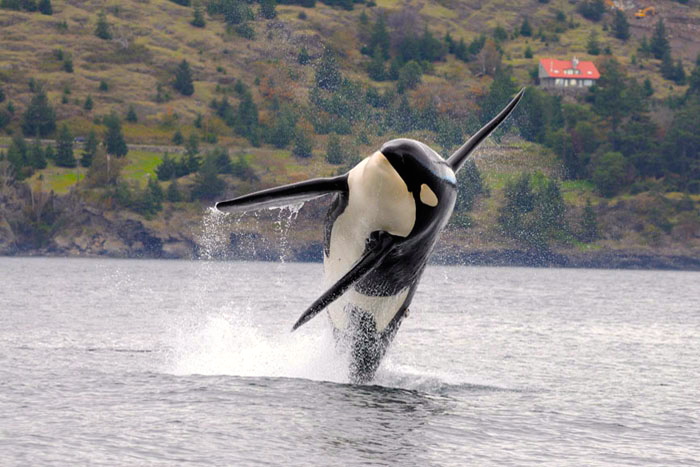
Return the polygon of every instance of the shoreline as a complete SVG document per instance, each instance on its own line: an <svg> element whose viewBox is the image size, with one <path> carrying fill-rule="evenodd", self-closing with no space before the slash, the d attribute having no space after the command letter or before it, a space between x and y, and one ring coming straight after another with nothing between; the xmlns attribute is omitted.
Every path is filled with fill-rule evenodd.
<svg viewBox="0 0 700 467"><path fill-rule="evenodd" d="M679 271L700 272L700 258L692 256L643 253L624 250L604 250L594 253L567 254L560 252L550 252L542 253L513 249L504 250L464 251L454 254L436 253L429 262L430 265L496 267L553 268L576 269L635 270ZM11 258L58 258L95 259L99 258L112 259L210 261L246 261L312 263L322 263L320 247L317 254L308 254L312 251L306 248L304 252L288 252L282 255L276 255L269 251L260 251L255 254L242 254L235 252L214 257L207 257L194 252L189 255L163 254L159 255L141 254L122 255L116 254L67 254L66 252L39 250L29 250L13 252L1 252L0 256Z"/></svg>

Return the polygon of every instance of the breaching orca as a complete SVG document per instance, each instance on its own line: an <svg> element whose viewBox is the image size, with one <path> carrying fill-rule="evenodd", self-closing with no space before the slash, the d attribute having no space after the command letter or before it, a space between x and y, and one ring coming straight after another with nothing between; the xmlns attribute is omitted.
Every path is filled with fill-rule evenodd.
<svg viewBox="0 0 700 467"><path fill-rule="evenodd" d="M261 191L216 204L217 209L224 212L240 212L270 207L280 207L332 193L335 197L327 216L324 247L324 278L328 288L300 317L291 330L297 329L327 307L337 341L349 350L351 358L350 377L353 382L367 382L371 380L387 348L407 313L419 280L440 233L450 218L457 194L455 175L475 148L511 114L524 93L523 88L498 115L482 128L451 156L445 160L425 144L411 139L395 139L384 144L381 149L363 160L346 174L337 177L316 179Z"/></svg>

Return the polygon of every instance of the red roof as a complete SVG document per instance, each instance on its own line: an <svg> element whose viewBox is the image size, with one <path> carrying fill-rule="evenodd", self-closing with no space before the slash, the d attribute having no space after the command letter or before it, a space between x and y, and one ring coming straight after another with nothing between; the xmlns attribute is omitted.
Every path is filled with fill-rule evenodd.
<svg viewBox="0 0 700 467"><path fill-rule="evenodd" d="M566 74L564 70L569 70L574 68L571 60L560 60L545 58L540 60L540 64L549 77L558 78L581 79L591 79L595 80L600 78L600 74L593 62L587 61L579 61L576 67L581 73L573 74Z"/></svg>

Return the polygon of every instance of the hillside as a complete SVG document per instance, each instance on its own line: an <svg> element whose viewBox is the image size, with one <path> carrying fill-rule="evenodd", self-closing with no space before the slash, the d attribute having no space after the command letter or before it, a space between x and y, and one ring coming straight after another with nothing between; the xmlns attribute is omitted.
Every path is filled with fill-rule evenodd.
<svg viewBox="0 0 700 467"><path fill-rule="evenodd" d="M506 89L535 85L533 70L541 57L592 59L604 72L619 64L629 89L646 81L653 92L619 118L621 131L606 135L615 116L600 114L595 98L569 94L555 104L564 116L558 128L551 120L553 100L541 93L532 94L548 115L540 136L526 134L527 108L503 134L483 147L475 161L487 188L457 214L438 255L475 262L655 266L700 268L700 183L697 178L697 142L691 139L683 148L683 164L657 162L679 144L671 138L683 112L693 112L696 59L700 53L700 6L697 0L655 2L656 16L635 20L639 2L620 2L629 27L629 39L614 37L616 10L607 9L597 21L584 18L580 2L498 1L380 2L276 6L274 17L261 9L271 2L203 1L204 28L191 25L195 8L164 0L118 2L52 1L52 15L6 8L0 9L0 88L2 92L0 145L10 153L22 133L31 144L24 117L33 99L43 92L55 112L55 125L37 146L59 148L63 124L71 137L87 138L92 130L102 140L114 115L131 150L113 166L119 175L100 179L97 168L63 167L49 156L47 167L14 164L12 171L0 171L0 252L7 254L47 254L187 257L207 250L205 208L218 199L277 184L334 174L394 137L407 136L426 141L445 154L471 133L501 104ZM315 259L321 236L317 219L323 215L323 203L304 208L280 247L280 221L274 212L238 221L233 236L221 240L232 252L246 241L256 257L273 258L283 254L293 258ZM536 212L523 214L521 229L536 229L535 237L506 231L499 218L508 202L507 192L522 173L534 174L529 183L536 194L543 193L550 180L558 186L564 211L556 227L537 225ZM639 45L653 37L659 19L664 20L672 65L685 69L683 80L662 75L663 61ZM165 152L182 161L190 151L199 162L188 173L154 182ZM602 162L609 153L622 154L625 165L616 181L605 181L595 174L609 169ZM193 92L187 96L173 86L177 69L185 60L191 71ZM646 133L632 128L637 115L655 137L642 148L631 135ZM597 225L595 237L584 238L587 200ZM206 175L223 181L219 193L196 191L207 184ZM580 167L575 174L561 134L569 138ZM95 33L101 10L111 38L102 40ZM182 193L171 201L164 194L176 179ZM578 153L586 134L595 135L596 146ZM161 188L160 201L147 200L153 182ZM220 147L233 167L214 161ZM379 18L386 22L387 39L379 38ZM379 76L371 75L373 59L381 65ZM474 53L457 51L461 39ZM326 158L329 147L337 148L338 158ZM590 55L592 38L597 42L599 53ZM83 140L72 149L79 160ZM194 151L188 144L193 134L198 141Z"/></svg>

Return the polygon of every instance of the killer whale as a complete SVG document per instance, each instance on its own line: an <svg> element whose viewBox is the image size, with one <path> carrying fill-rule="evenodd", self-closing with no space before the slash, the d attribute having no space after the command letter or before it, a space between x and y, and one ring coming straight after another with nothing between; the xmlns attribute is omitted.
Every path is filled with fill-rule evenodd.
<svg viewBox="0 0 700 467"><path fill-rule="evenodd" d="M425 144L415 140L402 138L389 141L376 152L363 160L347 173L336 177L321 178L264 190L217 203L215 207L222 212L241 212L271 207L280 207L330 194L334 197L325 222L324 243L324 281L327 289L300 317L293 326L294 331L326 308L338 343L350 352L350 380L364 384L372 379L388 347L407 313L418 283L441 232L451 217L457 195L456 174L476 147L511 114L524 94L524 87L501 111L446 160Z"/></svg>

